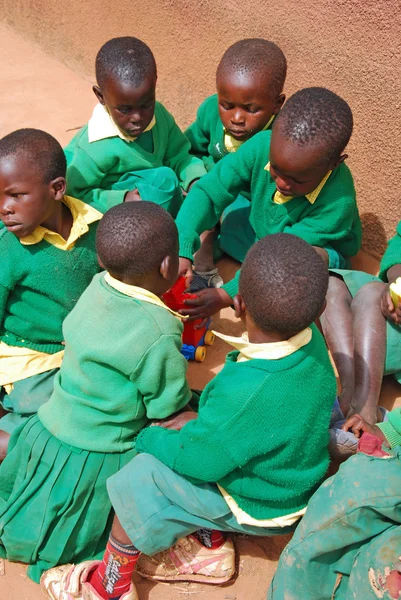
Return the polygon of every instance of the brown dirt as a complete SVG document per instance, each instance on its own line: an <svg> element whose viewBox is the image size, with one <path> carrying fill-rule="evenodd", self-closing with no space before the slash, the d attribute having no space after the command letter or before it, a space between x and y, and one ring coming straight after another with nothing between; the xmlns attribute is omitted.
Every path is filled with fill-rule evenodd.
<svg viewBox="0 0 401 600"><path fill-rule="evenodd" d="M2 61L2 68L0 72L0 86L3 91L0 98L0 137L19 127L36 127L46 129L65 144L73 134L71 130L84 124L90 115L94 102L90 84L65 66L60 64L4 26L0 25L0 54ZM212 598L218 600L265 600L267 589L281 551L289 537L259 538L250 538L239 536L236 541L238 556L238 576L232 583L217 588L195 584L155 584L138 578L137 583L140 600L208 600ZM5 575L0 575L0 600L38 600L42 597L39 587L27 578L25 566L5 562ZM223 341L217 339L215 345L208 352L205 362L201 364L191 363L189 367L189 379L191 387L202 388L221 369L228 347ZM224 333L236 335L241 332L241 323L235 318L231 309L225 309L214 321L213 326ZM390 409L395 400L401 405L401 388L390 379L384 382L382 403ZM359 261L361 266L373 271L378 266L366 255ZM223 277L233 272L235 265L228 260L222 266Z"/></svg>

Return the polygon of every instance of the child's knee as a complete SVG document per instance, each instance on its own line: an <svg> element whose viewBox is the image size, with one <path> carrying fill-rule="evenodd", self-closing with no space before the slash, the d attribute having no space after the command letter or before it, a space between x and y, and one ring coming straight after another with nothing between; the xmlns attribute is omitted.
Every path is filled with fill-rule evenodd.
<svg viewBox="0 0 401 600"><path fill-rule="evenodd" d="M371 307L375 305L380 308L380 302L383 291L386 287L385 283L375 281L368 283L358 290L354 297L352 302L352 306L353 310L354 310L366 307Z"/></svg>
<svg viewBox="0 0 401 600"><path fill-rule="evenodd" d="M327 293L326 298L327 305L338 304L339 302L344 303L351 305L352 297L345 283L342 278L330 274L328 289Z"/></svg>

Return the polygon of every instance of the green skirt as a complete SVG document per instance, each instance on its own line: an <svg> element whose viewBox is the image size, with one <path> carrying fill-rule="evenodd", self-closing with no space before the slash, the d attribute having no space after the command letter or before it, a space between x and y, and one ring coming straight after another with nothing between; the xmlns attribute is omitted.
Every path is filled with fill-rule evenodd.
<svg viewBox="0 0 401 600"><path fill-rule="evenodd" d="M23 426L17 429L11 437L8 455L0 467L0 557L30 564L27 575L37 583L43 571L60 564L101 558L107 542L113 519L113 513L106 487L106 481L130 461L137 454L134 449L121 454L100 453L85 451L60 442L42 425L38 417L34 416Z"/></svg>
<svg viewBox="0 0 401 600"><path fill-rule="evenodd" d="M386 331L387 336L386 343L385 375L393 375L397 382L401 384L401 328L387 320ZM330 269L330 271L342 278L348 289L352 297L366 284L372 282L384 282L376 276L361 271L334 269Z"/></svg>

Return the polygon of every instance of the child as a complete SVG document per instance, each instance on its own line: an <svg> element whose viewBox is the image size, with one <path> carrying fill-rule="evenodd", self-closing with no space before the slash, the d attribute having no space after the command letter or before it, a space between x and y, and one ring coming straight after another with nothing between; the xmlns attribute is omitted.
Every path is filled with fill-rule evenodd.
<svg viewBox="0 0 401 600"><path fill-rule="evenodd" d="M52 394L54 376L60 366L63 354L62 322L99 269L95 248L95 234L102 213L76 199L65 195L66 160L61 146L51 135L37 129L20 129L0 139L0 315L0 403L7 412L0 421L0 461L5 457L10 435L16 427L34 413Z"/></svg>
<svg viewBox="0 0 401 600"><path fill-rule="evenodd" d="M347 103L335 94L324 88L308 88L298 92L291 97L274 121L270 145L270 132L259 132L234 154L230 154L207 174L187 196L177 218L177 224L180 235L180 272L192 277L192 258L199 245L198 235L217 223L226 207L233 203L238 193L247 188L252 197L250 219L256 238L279 232L294 233L315 247L330 267L341 266L347 258L357 253L361 243L361 225L356 202L352 176L344 162L347 156L343 151L352 133L352 113ZM219 289L206 289L199 292L198 298L186 301L192 307L183 313L195 317L207 317L224 307L231 305L238 288L238 276Z"/></svg>
<svg viewBox="0 0 401 600"><path fill-rule="evenodd" d="M11 439L9 453L0 468L0 557L31 564L28 575L37 582L45 569L67 561L92 558L104 551L111 524L111 506L107 496L106 480L126 464L135 454L135 440L138 433L151 419L164 419L187 404L190 394L186 379L187 362L180 353L182 329L181 320L171 313L159 298L176 280L178 268L178 235L173 219L164 209L152 203L137 202L119 205L110 210L99 224L96 243L100 261L109 272L97 274L64 323L65 354L50 400Z"/></svg>
<svg viewBox="0 0 401 600"><path fill-rule="evenodd" d="M326 309L322 316L323 329L338 370L342 389L339 399L341 409L344 416L357 412L369 423L375 423L380 416L377 410L383 375L393 374L396 380L401 383L401 305L395 307L389 292L389 285L401 276L401 221L397 228L397 232L390 242L381 262L379 278L359 271L335 270L331 273ZM331 433L333 440L333 452L339 452L344 457L356 451L357 441L353 433L346 433L340 429L333 429Z"/></svg>
<svg viewBox="0 0 401 600"><path fill-rule="evenodd" d="M190 144L163 105L155 101L157 75L155 60L150 48L140 40L132 37L113 38L103 45L96 58L96 71L97 85L92 88L99 102L88 124L81 129L66 148L68 192L80 198L88 204L99 204L105 209L125 201L142 199L157 202L175 217L182 202L181 186L186 192L194 182L206 172L202 162L189 154Z"/></svg>
<svg viewBox="0 0 401 600"><path fill-rule="evenodd" d="M282 554L277 571L269 590L268 600L289 600L295 598L314 600L347 600L352 598L364 600L399 599L401 590L401 530L400 507L401 500L399 488L401 465L401 408L389 412L389 422L371 426L358 415L354 415L345 425L345 429L351 428L357 436L364 432L359 442L359 452L342 465L338 473L326 481L317 491L310 501L307 512L291 541Z"/></svg>
<svg viewBox="0 0 401 600"><path fill-rule="evenodd" d="M240 277L240 294L234 300L237 314L242 316L247 332L240 338L224 338L237 349L228 355L225 367L206 388L201 396L198 415L186 412L173 420L144 430L137 439L137 450L143 452L108 481L108 490L116 515L103 562L60 567L42 575L42 589L54 600L68 598L94 600L133 600L137 598L131 579L140 551L153 557L142 556L138 570L144 576L163 581L186 580L219 584L231 579L235 570L233 544L218 531L229 531L255 535L274 535L291 531L304 513L310 496L322 480L328 466L328 424L336 390L335 377L322 336L313 324L323 308L328 280L327 267L312 247L296 236L279 234L262 238L248 253Z"/></svg>
<svg viewBox="0 0 401 600"><path fill-rule="evenodd" d="M216 81L217 93L206 99L198 109L196 121L184 132L191 143L191 153L202 159L208 171L228 153L236 152L244 142L260 131L270 129L274 118L284 103L285 97L282 93L286 75L287 65L284 54L276 44L263 39L244 39L235 43L226 50L217 68ZM249 196L245 190L224 213L219 242L222 250L229 255L242 261L249 247L255 241L255 233L249 221L250 206ZM202 245L195 257L195 276L190 288L196 290L205 287L219 287L219 276L213 262L213 248L216 235L212 232L206 232L201 237Z"/></svg>

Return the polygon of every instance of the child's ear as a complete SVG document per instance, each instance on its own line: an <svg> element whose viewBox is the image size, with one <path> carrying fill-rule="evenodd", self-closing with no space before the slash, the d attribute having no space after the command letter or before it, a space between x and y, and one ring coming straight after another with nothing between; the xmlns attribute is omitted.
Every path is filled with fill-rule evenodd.
<svg viewBox="0 0 401 600"><path fill-rule="evenodd" d="M168 281L173 279L174 273L173 274L174 265L174 261L173 261L171 256L166 256L163 260L160 267L159 271L163 278Z"/></svg>
<svg viewBox="0 0 401 600"><path fill-rule="evenodd" d="M348 157L348 154L342 154L333 166L332 169L333 170L340 164L344 162Z"/></svg>
<svg viewBox="0 0 401 600"><path fill-rule="evenodd" d="M101 268L101 269L106 270L107 270L104 265L102 261L99 256L100 255L97 255L97 259L98 263Z"/></svg>
<svg viewBox="0 0 401 600"><path fill-rule="evenodd" d="M54 197L55 200L60 201L62 200L65 194L66 188L66 179L63 177L59 177L51 181L50 185L53 191Z"/></svg>
<svg viewBox="0 0 401 600"><path fill-rule="evenodd" d="M284 103L286 98L285 94L280 94L277 99L275 105L274 109L273 114L278 114Z"/></svg>
<svg viewBox="0 0 401 600"><path fill-rule="evenodd" d="M103 105L105 105L105 102L103 94L100 88L96 85L95 84L92 88L95 95L99 102Z"/></svg>
<svg viewBox="0 0 401 600"><path fill-rule="evenodd" d="M246 307L243 299L241 295L239 294L238 294L234 296L233 301L234 308L236 317L241 319L245 317L246 309Z"/></svg>

